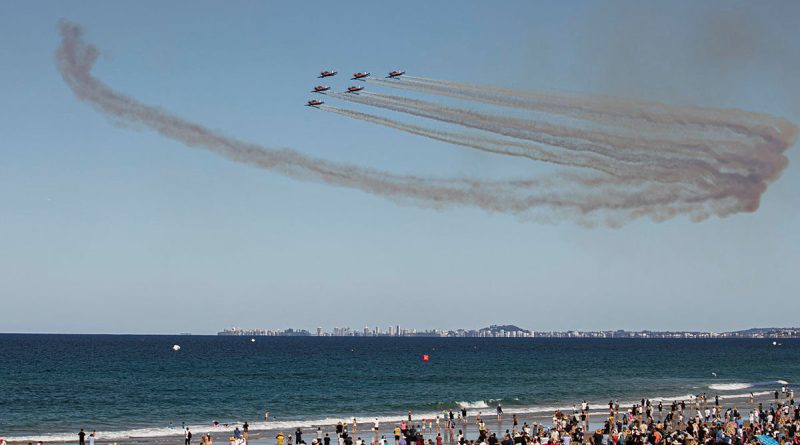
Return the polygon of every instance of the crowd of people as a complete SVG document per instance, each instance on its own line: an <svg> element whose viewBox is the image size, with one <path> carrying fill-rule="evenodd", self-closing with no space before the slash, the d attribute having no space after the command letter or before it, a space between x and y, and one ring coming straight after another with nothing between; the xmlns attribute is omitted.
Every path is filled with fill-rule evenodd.
<svg viewBox="0 0 800 445"><path fill-rule="evenodd" d="M507 429L504 429L504 413L501 405L496 406L496 430L491 430L481 411L472 417L464 407L457 414L450 410L432 418L414 419L410 410L407 418L382 433L379 419L375 419L370 428L361 431L366 439L359 435L357 419L336 424L334 433L328 433L317 427L310 445L389 445L392 438L395 445L531 445L800 445L800 404L796 403L793 391L785 386L775 393L773 398L758 401L751 392L749 404L744 400L745 409L734 405L724 406L718 396L709 399L704 393L686 400L667 401L642 399L626 408L617 401L609 401L606 408L592 410L585 399L579 406L573 405L572 410L554 412L551 419L533 418L521 422L517 414L511 414ZM275 445L307 445L303 430L299 428L292 434L277 433ZM250 427L246 421L240 429L237 425L228 445L247 445ZM96 433L87 434L82 430L78 433L79 445L94 445ZM199 445L213 445L212 434L202 434ZM192 445L192 432L184 426L185 445Z"/></svg>
<svg viewBox="0 0 800 445"><path fill-rule="evenodd" d="M782 393L776 391L773 401L753 403L749 412L742 412L735 406L723 407L716 395L711 401L703 394L686 401L674 401L666 405L661 401L656 402L644 399L626 409L620 409L619 402L609 401L607 410L591 411L588 403L584 400L579 409L575 406L571 413L558 411L553 414L551 423L544 422L520 425L516 415L512 417L511 428L502 431L502 409L498 407L497 431L491 431L479 414L475 419L477 426L477 438L470 439L459 429L456 441L460 445L696 445L737 445L763 443L771 438L780 444L800 444L800 406L794 400L793 393L786 388ZM432 445L441 445L441 434L436 432L434 437L425 437L424 433L415 432L417 436L407 437L404 444L401 437L396 445ZM595 418L594 424L601 427L593 430L589 429L591 416Z"/></svg>
<svg viewBox="0 0 800 445"><path fill-rule="evenodd" d="M451 411L435 418L413 420L410 411L407 419L394 426L390 433L395 445L440 445L444 443L463 445L753 445L800 445L800 404L795 402L793 391L786 387L774 392L774 399L757 402L752 394L747 409L735 405L723 406L718 395L710 398L703 394L684 400L668 402L644 399L626 408L621 408L619 401L609 401L607 408L591 410L588 402L584 401L569 412L555 411L551 421L521 422L517 414L511 414L509 429L503 429L504 414L501 406L497 406L497 430L491 430L481 412L474 416L468 416L465 408L457 416ZM354 418L352 423L338 422L333 439L319 428L310 445L390 445L385 434L381 435L380 426L377 418L366 440L357 434L358 423ZM291 436L279 434L277 445L292 445ZM294 445L304 445L302 431L298 428L294 435ZM473 437L469 438L465 431L472 431Z"/></svg>

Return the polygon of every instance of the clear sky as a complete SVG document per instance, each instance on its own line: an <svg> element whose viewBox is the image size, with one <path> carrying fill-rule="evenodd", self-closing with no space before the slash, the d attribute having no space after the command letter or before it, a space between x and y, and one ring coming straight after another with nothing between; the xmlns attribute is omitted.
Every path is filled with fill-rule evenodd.
<svg viewBox="0 0 800 445"><path fill-rule="evenodd" d="M764 196L759 211L692 223L682 216L659 224L643 218L618 229L586 228L568 220L547 225L469 208L434 210L398 204L362 192L291 180L112 121L76 99L57 72L53 54L60 42L57 23L62 17L80 24L102 54L93 73L113 88L244 140L401 173L506 177L528 167L520 161L471 151L303 107L319 70L333 68L343 74L327 82L339 88L350 85L344 75L359 71L385 72L398 67L424 77L758 111L800 122L800 2L623 2L414 2L173 2L39 1L0 3L0 332L212 333L229 326L269 328L400 325L409 327L474 328L508 322L530 329L727 329L798 324L800 255L800 177L797 146L788 150L789 167Z"/></svg>

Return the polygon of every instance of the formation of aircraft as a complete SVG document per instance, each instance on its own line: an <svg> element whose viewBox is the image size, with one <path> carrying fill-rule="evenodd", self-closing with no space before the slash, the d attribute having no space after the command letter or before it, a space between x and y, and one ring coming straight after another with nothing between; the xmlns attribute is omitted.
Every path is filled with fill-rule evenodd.
<svg viewBox="0 0 800 445"><path fill-rule="evenodd" d="M363 80L371 74L370 72L358 72L353 74L352 80ZM323 85L319 85L314 87L311 92L318 93L323 93L330 90L331 87ZM390 72L389 72L386 78L397 78L405 74L405 71L399 70L395 70ZM336 71L327 70L320 72L319 78L332 77L339 73ZM307 102L306 106L317 108L326 102L314 99ZM363 90L364 86L351 86L346 89L345 93L357 93Z"/></svg>

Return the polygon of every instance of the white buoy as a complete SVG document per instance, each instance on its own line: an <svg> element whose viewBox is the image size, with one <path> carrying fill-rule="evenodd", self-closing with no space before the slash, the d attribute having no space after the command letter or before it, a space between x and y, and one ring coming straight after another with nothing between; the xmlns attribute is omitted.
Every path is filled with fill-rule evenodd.
<svg viewBox="0 0 800 445"><path fill-rule="evenodd" d="M773 346L777 346L777 342L775 341L772 342Z"/></svg>
<svg viewBox="0 0 800 445"><path fill-rule="evenodd" d="M180 345L174 344L176 345L173 345L172 349L175 351L179 351L181 349Z"/></svg>
<svg viewBox="0 0 800 445"><path fill-rule="evenodd" d="M256 341L255 338L251 338L251 342L255 342Z"/></svg>

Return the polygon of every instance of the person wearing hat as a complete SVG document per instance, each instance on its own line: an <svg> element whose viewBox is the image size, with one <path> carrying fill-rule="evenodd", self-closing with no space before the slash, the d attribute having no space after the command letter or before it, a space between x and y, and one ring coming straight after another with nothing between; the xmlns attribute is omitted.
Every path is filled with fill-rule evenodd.
<svg viewBox="0 0 800 445"><path fill-rule="evenodd" d="M276 435L277 445L284 445L285 441L284 433L283 432L279 432L277 436Z"/></svg>
<svg viewBox="0 0 800 445"><path fill-rule="evenodd" d="M593 444L596 445L602 445L603 443L603 437L604 439L603 430L601 429L597 429L593 435Z"/></svg>

